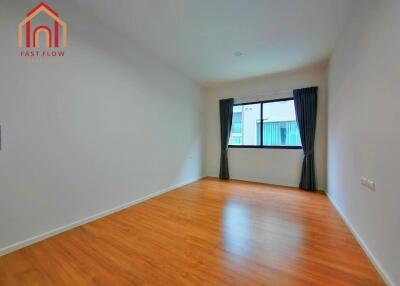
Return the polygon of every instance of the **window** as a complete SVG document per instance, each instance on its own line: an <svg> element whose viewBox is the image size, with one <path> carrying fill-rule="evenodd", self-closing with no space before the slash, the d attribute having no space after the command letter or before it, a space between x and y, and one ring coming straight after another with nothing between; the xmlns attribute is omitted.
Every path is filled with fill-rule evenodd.
<svg viewBox="0 0 400 286"><path fill-rule="evenodd" d="M244 145L251 146L255 146L260 144L257 143L258 137L258 130L260 127L256 124L260 117L261 105L257 103L258 104L253 104L235 105L233 109L233 113L232 128L230 139L230 145L240 146Z"/></svg>
<svg viewBox="0 0 400 286"><path fill-rule="evenodd" d="M229 143L230 147L268 148L301 148L301 141L295 113L294 102L292 98L252 103L238 104L234 106L233 111L232 129Z"/></svg>

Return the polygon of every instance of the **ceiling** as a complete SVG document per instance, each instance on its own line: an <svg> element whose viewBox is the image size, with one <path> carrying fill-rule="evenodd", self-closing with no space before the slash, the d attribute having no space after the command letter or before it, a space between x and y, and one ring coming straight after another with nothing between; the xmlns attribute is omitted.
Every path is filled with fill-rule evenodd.
<svg viewBox="0 0 400 286"><path fill-rule="evenodd" d="M200 84L207 86L223 82L298 69L327 60L331 54L338 36L351 14L354 4L352 0L120 0L116 1L104 0L76 0L89 9L109 25L132 37L135 41L161 58L175 68Z"/></svg>

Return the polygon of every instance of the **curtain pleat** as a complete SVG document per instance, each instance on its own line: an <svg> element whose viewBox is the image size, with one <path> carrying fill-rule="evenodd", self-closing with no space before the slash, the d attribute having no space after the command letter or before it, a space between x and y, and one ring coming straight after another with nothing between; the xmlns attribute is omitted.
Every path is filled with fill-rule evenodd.
<svg viewBox="0 0 400 286"><path fill-rule="evenodd" d="M318 87L312 87L308 88L300 89L293 91L297 122L298 123L302 146L304 153L304 158L302 168L302 172L299 187L304 190L312 191L316 191L316 181L314 161L314 147L317 113L317 101Z"/></svg>
<svg viewBox="0 0 400 286"><path fill-rule="evenodd" d="M232 123L233 111L234 99L228 99L220 100L219 104L220 116L220 121L221 143L221 149L220 166L219 179L229 179L228 154L228 147L231 130Z"/></svg>

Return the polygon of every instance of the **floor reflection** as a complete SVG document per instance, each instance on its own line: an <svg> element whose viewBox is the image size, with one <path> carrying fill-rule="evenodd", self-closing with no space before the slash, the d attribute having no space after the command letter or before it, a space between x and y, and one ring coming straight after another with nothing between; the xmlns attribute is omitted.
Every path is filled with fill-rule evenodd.
<svg viewBox="0 0 400 286"><path fill-rule="evenodd" d="M239 256L235 258L236 263L240 263L239 257L251 258L256 260L261 263L281 265L280 264L290 265L297 264L301 255L304 244L304 230L302 226L302 222L297 220L290 216L285 216L285 212L282 212L281 206L271 205L265 204L262 208L256 204L251 204L238 200L231 200L226 203L223 215L223 244L225 250L231 254Z"/></svg>
<svg viewBox="0 0 400 286"><path fill-rule="evenodd" d="M230 201L225 208L224 213L223 219L224 229L223 227L224 235L224 245L225 249L236 254L241 254L243 255L248 253L250 245L251 230L250 221L250 216L248 208L242 204L235 201Z"/></svg>

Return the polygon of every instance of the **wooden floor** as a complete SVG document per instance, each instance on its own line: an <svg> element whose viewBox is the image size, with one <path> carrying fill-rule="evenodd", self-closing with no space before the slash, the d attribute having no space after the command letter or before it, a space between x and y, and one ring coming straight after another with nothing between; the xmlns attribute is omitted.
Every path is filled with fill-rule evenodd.
<svg viewBox="0 0 400 286"><path fill-rule="evenodd" d="M108 286L135 285L158 285L162 286L185 285L219 285L239 286L270 285L325 285L385 285L325 195L317 193L309 193L287 188L235 181L226 182L207 178L91 223L87 224L0 258L0 285L69 285L104 285Z"/></svg>

